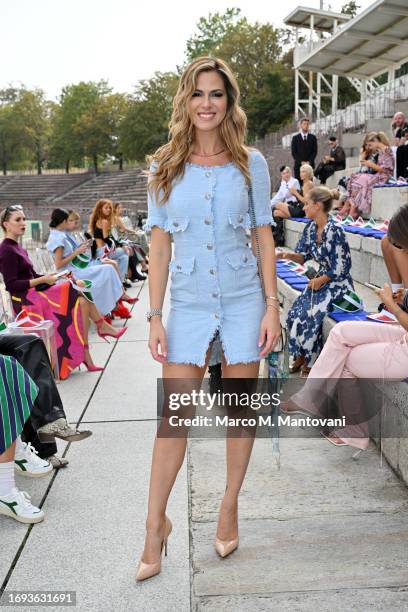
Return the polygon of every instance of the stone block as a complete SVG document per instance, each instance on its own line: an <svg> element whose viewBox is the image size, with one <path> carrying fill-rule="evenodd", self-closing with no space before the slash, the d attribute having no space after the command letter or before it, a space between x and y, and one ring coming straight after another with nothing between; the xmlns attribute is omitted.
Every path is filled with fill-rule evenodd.
<svg viewBox="0 0 408 612"><path fill-rule="evenodd" d="M386 187L382 188L374 188L373 190L372 209L371 214L376 219L390 219L394 213L398 211L400 207L408 204L408 187Z"/></svg>
<svg viewBox="0 0 408 612"><path fill-rule="evenodd" d="M346 232L346 235L347 239L350 249L359 250L361 249L362 243L362 236L357 234L354 234Z"/></svg>
<svg viewBox="0 0 408 612"><path fill-rule="evenodd" d="M389 282L389 276L383 259L379 257L373 256L371 258L370 265L369 274L363 282L370 282L377 285L382 286L385 282ZM354 277L354 270L353 275Z"/></svg>
<svg viewBox="0 0 408 612"><path fill-rule="evenodd" d="M367 280L370 276L371 262L372 258L369 254L362 251L357 251L353 249L351 252L352 266L352 275L353 279L361 283L367 282Z"/></svg>
<svg viewBox="0 0 408 612"><path fill-rule="evenodd" d="M366 252L377 256L382 258L381 240L374 238L366 237L362 237L361 244L361 249Z"/></svg>

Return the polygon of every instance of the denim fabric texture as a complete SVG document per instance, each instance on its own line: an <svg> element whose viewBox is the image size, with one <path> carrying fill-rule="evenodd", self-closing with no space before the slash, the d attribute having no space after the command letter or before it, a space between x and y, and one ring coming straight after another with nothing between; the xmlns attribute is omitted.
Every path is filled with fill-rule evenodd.
<svg viewBox="0 0 408 612"><path fill-rule="evenodd" d="M166 324L168 347L168 362L204 366L206 353L214 334L218 330L227 364L249 363L260 360L258 344L259 329L265 308L256 259L248 243L246 229L250 227L248 188L244 176L233 161L224 165L208 167L186 162L184 175L173 186L169 200L163 205L158 205L154 196L148 191L148 216L144 230L156 226L172 234L174 245L174 256L169 265L171 281L170 292L170 311ZM249 160L256 220L256 226L272 224L270 201L270 178L267 164L261 153L251 149Z"/></svg>

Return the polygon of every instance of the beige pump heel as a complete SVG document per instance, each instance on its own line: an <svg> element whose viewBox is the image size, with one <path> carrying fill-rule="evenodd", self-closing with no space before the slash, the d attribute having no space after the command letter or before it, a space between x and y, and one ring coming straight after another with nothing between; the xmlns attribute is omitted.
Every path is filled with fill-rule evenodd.
<svg viewBox="0 0 408 612"><path fill-rule="evenodd" d="M239 544L239 539L238 537L234 539L229 541L220 540L219 538L215 538L215 549L219 555L223 558L229 555L237 549Z"/></svg>
<svg viewBox="0 0 408 612"><path fill-rule="evenodd" d="M166 557L167 555L167 543L168 537L172 530L172 524L169 518L166 515L165 532L164 537L161 545L160 556L159 560L157 562L148 564L144 562L140 559L138 567L136 574L136 581L142 581L154 576L160 573L161 569L161 561L163 549Z"/></svg>

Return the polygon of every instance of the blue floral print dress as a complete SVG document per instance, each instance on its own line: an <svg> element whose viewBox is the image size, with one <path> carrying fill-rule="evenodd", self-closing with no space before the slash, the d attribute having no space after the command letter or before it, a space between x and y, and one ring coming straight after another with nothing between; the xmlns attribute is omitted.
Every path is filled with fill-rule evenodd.
<svg viewBox="0 0 408 612"><path fill-rule="evenodd" d="M294 251L303 255L305 260L315 260L319 265L319 276L326 274L331 278L318 292L306 288L293 304L288 314L287 321L287 327L289 334L289 353L294 356L304 356L309 367L313 364L319 355L322 348L322 326L324 317L331 308L332 302L342 297L346 291L354 289L350 272L351 268L351 257L348 243L343 228L330 219L323 230L320 243L317 243L317 227L315 221L310 221L305 227L302 235Z"/></svg>
<svg viewBox="0 0 408 612"><path fill-rule="evenodd" d="M260 360L258 342L260 323L266 310L255 257L249 245L245 229L251 226L248 188L244 176L233 161L221 166L207 167L187 162L183 176L173 184L169 200L163 205L157 203L155 196L148 192L148 218L144 228L149 229L156 226L172 234L175 255L169 265L171 278L170 297L170 311L166 324L168 351L167 362L203 365L209 344L218 330L225 358L228 364L246 363ZM249 156L249 168L251 176L256 225L272 225L270 202L270 178L266 161L258 151L251 150Z"/></svg>

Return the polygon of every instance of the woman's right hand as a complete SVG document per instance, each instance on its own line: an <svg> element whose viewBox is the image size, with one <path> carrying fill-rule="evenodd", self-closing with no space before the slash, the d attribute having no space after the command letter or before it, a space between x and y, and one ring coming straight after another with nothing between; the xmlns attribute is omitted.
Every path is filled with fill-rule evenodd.
<svg viewBox="0 0 408 612"><path fill-rule="evenodd" d="M87 243L83 243L74 250L73 253L76 256L80 254L86 253L89 247L88 247Z"/></svg>
<svg viewBox="0 0 408 612"><path fill-rule="evenodd" d="M152 317L150 324L150 329L148 345L153 359L161 363L166 362L167 358L167 344L166 333L160 317ZM160 352L158 351L160 346Z"/></svg>
<svg viewBox="0 0 408 612"><path fill-rule="evenodd" d="M54 285L57 281L59 277L55 274L57 273L50 273L52 274L43 275L45 276L41 277L41 282L45 283L51 286L52 285Z"/></svg>

